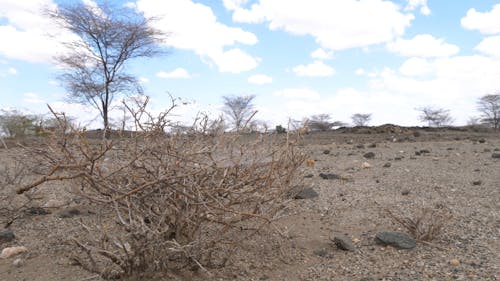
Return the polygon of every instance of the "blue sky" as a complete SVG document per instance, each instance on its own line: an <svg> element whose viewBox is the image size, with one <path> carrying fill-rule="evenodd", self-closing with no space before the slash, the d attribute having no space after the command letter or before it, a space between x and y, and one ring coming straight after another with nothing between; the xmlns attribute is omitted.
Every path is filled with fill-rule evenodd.
<svg viewBox="0 0 500 281"><path fill-rule="evenodd" d="M500 90L500 2L485 0L399 0L395 1L379 0L199 0L152 0L115 1L117 5L126 5L148 16L161 17L154 26L171 34L164 44L170 54L163 57L133 62L129 69L142 80L146 94L151 97L153 112L168 106L168 93L191 103L176 110L176 119L188 122L201 110L215 116L220 114L222 95L255 95L256 118L272 125L286 124L289 118L300 119L316 114L330 114L333 120L349 122L353 113L372 113L372 125L391 123L403 125L420 125L417 107L432 106L449 109L456 125L464 125L470 117L479 115L475 108L478 97ZM0 108L16 108L35 113L47 112L46 104L75 117L85 125L96 126L95 117L99 114L90 107L73 103L65 98L65 92L55 79L59 71L51 59L63 48L45 34L57 28L39 12L41 6L55 7L64 1L42 0L0 0ZM61 33L60 41L72 35ZM92 0L84 0L91 6Z"/></svg>

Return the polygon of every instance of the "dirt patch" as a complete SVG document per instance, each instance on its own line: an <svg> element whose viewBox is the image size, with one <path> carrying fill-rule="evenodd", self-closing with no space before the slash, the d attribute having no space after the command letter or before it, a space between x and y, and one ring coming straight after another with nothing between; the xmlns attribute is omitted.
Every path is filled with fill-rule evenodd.
<svg viewBox="0 0 500 281"><path fill-rule="evenodd" d="M308 199L291 199L285 209L276 216L274 226L242 242L240 249L234 253L226 267L209 269L209 274L202 270L188 269L167 274L159 273L148 276L151 280L247 280L498 280L500 276L499 258L500 244L498 240L500 225L500 159L491 156L500 151L500 138L499 134L462 131L421 131L389 127L372 132L341 132L313 133L305 136L302 146L314 164L302 167L300 172L304 178L299 188L310 188L319 195ZM81 222L95 218L92 205L68 192L70 187L56 182L39 189L26 207L40 207L50 212L31 212L23 210L8 227L16 235L14 240L0 243L0 249L12 246L25 246L29 251L14 257L0 260L0 280L102 280L97 276L71 263L72 248L67 237L78 236ZM387 214L384 209L402 217L413 217L424 208L446 210L452 216L443 229L443 233L430 242L417 242L415 249L403 250L378 244L375 240L376 234L383 231L409 232ZM346 251L338 248L332 240L332 233L339 233L351 240L355 251ZM23 157L16 148L0 149L0 157L3 167L14 159ZM13 195L14 190L1 190L4 195ZM320 174L333 174L339 177L321 177ZM43 207L50 199L53 204L49 207ZM143 280L145 277L136 277L129 280Z"/></svg>

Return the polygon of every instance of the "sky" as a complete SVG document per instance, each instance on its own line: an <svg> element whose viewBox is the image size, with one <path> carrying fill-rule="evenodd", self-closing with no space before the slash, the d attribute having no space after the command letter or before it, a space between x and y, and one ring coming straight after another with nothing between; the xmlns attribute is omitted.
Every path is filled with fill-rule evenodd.
<svg viewBox="0 0 500 281"><path fill-rule="evenodd" d="M470 118L477 116L476 103L479 97L498 92L500 88L500 1L480 0L244 0L149 0L129 1L113 0L113 4L131 8L147 17L158 17L153 26L170 34L164 44L169 55L132 62L127 69L139 78L146 94L151 98L151 111L158 112L169 106L169 94L188 103L176 109L172 118L188 123L201 111L215 117L220 114L223 104L223 96L255 95L254 104L258 112L255 117L273 126L280 124L286 125L289 119L299 120L317 114L329 114L333 121L351 122L351 116L356 113L372 113L371 126L389 123L408 126L426 124L419 121L419 108L430 106L449 110L455 125L465 125ZM42 7L55 8L66 1L44 0L0 0L0 109L14 108L32 113L46 113L48 103L57 111L64 111L84 125L99 126L98 112L91 107L71 102L57 77L62 71L54 62L53 57L62 52L60 42L72 35L59 31L60 39L47 35L58 28L42 14ZM93 0L83 0L89 6ZM115 111L116 119L122 113Z"/></svg>

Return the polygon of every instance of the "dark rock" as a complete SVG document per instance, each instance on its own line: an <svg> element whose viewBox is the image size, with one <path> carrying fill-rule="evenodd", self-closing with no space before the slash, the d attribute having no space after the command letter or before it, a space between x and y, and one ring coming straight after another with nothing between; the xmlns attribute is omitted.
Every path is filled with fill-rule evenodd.
<svg viewBox="0 0 500 281"><path fill-rule="evenodd" d="M327 155L330 154L330 150L325 150L324 149L323 154Z"/></svg>
<svg viewBox="0 0 500 281"><path fill-rule="evenodd" d="M324 257L328 255L328 251L326 249L322 248L323 249L318 249L313 251L314 254L321 257Z"/></svg>
<svg viewBox="0 0 500 281"><path fill-rule="evenodd" d="M75 207L71 207L61 211L58 215L58 217L63 218L71 218L77 216L94 214L93 212L85 210L81 210Z"/></svg>
<svg viewBox="0 0 500 281"><path fill-rule="evenodd" d="M493 158L499 159L500 157L500 153L493 153L492 155L492 159Z"/></svg>
<svg viewBox="0 0 500 281"><path fill-rule="evenodd" d="M311 174L308 174L303 177L305 178L311 178L315 175Z"/></svg>
<svg viewBox="0 0 500 281"><path fill-rule="evenodd" d="M342 234L336 233L332 235L331 239L332 241L337 247L338 248L345 251L351 251L351 252L355 251L355 248L351 241L351 239L344 235Z"/></svg>
<svg viewBox="0 0 500 281"><path fill-rule="evenodd" d="M486 148L482 151L486 153L492 152L491 151L491 149Z"/></svg>
<svg viewBox="0 0 500 281"><path fill-rule="evenodd" d="M397 161L401 161L403 157L395 157L394 160Z"/></svg>
<svg viewBox="0 0 500 281"><path fill-rule="evenodd" d="M3 243L10 242L15 239L15 236L13 231L9 230L3 230L1 231L0 232L0 243Z"/></svg>
<svg viewBox="0 0 500 281"><path fill-rule="evenodd" d="M500 148L495 148L494 151L500 151Z"/></svg>
<svg viewBox="0 0 500 281"><path fill-rule="evenodd" d="M336 179L340 179L340 176L336 174L330 173L320 173L319 175L322 179L331 180Z"/></svg>
<svg viewBox="0 0 500 281"><path fill-rule="evenodd" d="M375 158L375 154L373 152L370 152L366 153L362 156L368 159L372 159Z"/></svg>
<svg viewBox="0 0 500 281"><path fill-rule="evenodd" d="M422 154L426 154L430 153L430 150L426 149L423 149L419 151L421 155Z"/></svg>
<svg viewBox="0 0 500 281"><path fill-rule="evenodd" d="M316 192L311 188L306 188L298 192L294 197L294 199L309 199L314 198L319 196L317 192Z"/></svg>
<svg viewBox="0 0 500 281"><path fill-rule="evenodd" d="M420 137L421 135L421 133L417 131L415 131L414 133L413 131L413 136L416 137Z"/></svg>
<svg viewBox="0 0 500 281"><path fill-rule="evenodd" d="M421 152L419 151L415 151L415 155L420 156L421 154Z"/></svg>
<svg viewBox="0 0 500 281"><path fill-rule="evenodd" d="M364 149L366 147L362 144L358 144L360 145L356 145L356 148L360 149Z"/></svg>
<svg viewBox="0 0 500 281"><path fill-rule="evenodd" d="M478 142L480 143L484 143L487 141L484 139L479 139Z"/></svg>
<svg viewBox="0 0 500 281"><path fill-rule="evenodd" d="M46 215L51 213L47 210L41 207L31 207L27 209L26 210L25 212L29 215Z"/></svg>
<svg viewBox="0 0 500 281"><path fill-rule="evenodd" d="M265 275L263 275L258 279L260 280L264 280L262 281L266 280L269 280L269 276L264 274Z"/></svg>
<svg viewBox="0 0 500 281"><path fill-rule="evenodd" d="M404 190L400 193L404 196L411 194L410 193L410 191L408 190Z"/></svg>
<svg viewBox="0 0 500 281"><path fill-rule="evenodd" d="M475 180L477 181L473 181L472 184L475 186L481 185L482 183L482 181L480 180Z"/></svg>
<svg viewBox="0 0 500 281"><path fill-rule="evenodd" d="M371 143L373 144L370 144L366 147L371 148L376 148L377 144L376 146L376 143Z"/></svg>
<svg viewBox="0 0 500 281"><path fill-rule="evenodd" d="M375 241L380 244L384 245L388 245L401 249L412 249L417 246L416 245L416 241L410 237L406 234L400 232L396 232L389 231L385 232L380 232L376 234Z"/></svg>
<svg viewBox="0 0 500 281"><path fill-rule="evenodd" d="M447 150L450 151L455 149L451 147L448 147Z"/></svg>
<svg viewBox="0 0 500 281"><path fill-rule="evenodd" d="M393 165L389 162L385 163L383 166L384 168L388 168L392 166Z"/></svg>

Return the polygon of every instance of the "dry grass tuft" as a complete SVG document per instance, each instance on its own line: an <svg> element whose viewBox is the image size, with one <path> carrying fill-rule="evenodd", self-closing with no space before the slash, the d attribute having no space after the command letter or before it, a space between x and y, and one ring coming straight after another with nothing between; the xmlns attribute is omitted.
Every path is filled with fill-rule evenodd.
<svg viewBox="0 0 500 281"><path fill-rule="evenodd" d="M451 214L445 209L440 209L422 208L411 217L404 217L396 215L388 209L384 209L385 213L394 221L401 225L403 227L418 241L428 242L433 240L443 233L444 228L451 218Z"/></svg>

